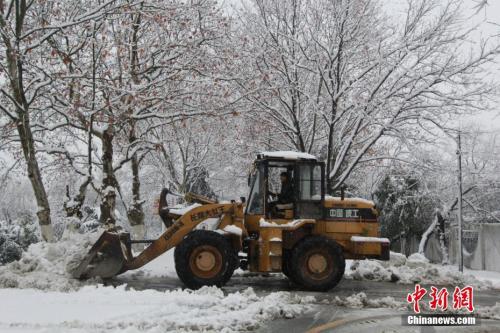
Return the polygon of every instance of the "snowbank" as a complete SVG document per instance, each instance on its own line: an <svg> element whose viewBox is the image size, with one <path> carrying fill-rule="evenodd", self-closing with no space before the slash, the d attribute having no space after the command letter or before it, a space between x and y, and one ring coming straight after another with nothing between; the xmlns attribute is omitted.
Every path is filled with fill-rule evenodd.
<svg viewBox="0 0 500 333"><path fill-rule="evenodd" d="M336 296L330 303L336 305L354 309L373 308L387 308L402 311L412 311L412 305L405 301L397 300L390 296L378 298L369 298L363 291L346 297L342 297ZM500 303L496 303L496 306L475 306L475 314L481 318L488 319L496 319L500 320ZM423 312L432 313L439 313L441 310L434 310L430 309L429 303L424 301L419 303ZM467 313L463 310L453 310L451 307L445 312L450 313Z"/></svg>
<svg viewBox="0 0 500 333"><path fill-rule="evenodd" d="M388 296L380 298L368 298L364 292L359 293L350 295L351 296L343 297L335 296L332 303L336 305L350 308L354 308L359 309L368 307L369 308L388 308L401 310L405 310L407 307L407 303L405 302L395 300L392 296Z"/></svg>
<svg viewBox="0 0 500 333"><path fill-rule="evenodd" d="M68 293L56 292L44 292L37 290L26 290L6 289L0 290L0 297L4 306L0 314L0 331L16 328L32 332L69 332L73 331L84 332L122 332L164 332L197 331L229 332L254 330L264 322L278 318L293 318L310 309L315 298L295 296L286 292L276 292L259 298L251 288L242 291L224 295L221 289L214 287L205 287L196 291L186 290L177 290L162 292L151 290L138 291L125 289L125 285L119 287L87 286L75 292Z"/></svg>
<svg viewBox="0 0 500 333"><path fill-rule="evenodd" d="M85 255L100 235L101 231L97 230L96 232L87 234L79 234L66 231L61 240L55 243L40 242L30 245L19 260L0 267L0 288L33 288L45 290L53 290L66 291L76 289L84 284L84 282L73 279L68 272L79 264ZM91 283L96 281L87 281Z"/></svg>
<svg viewBox="0 0 500 333"><path fill-rule="evenodd" d="M478 307L476 310L477 313L481 318L494 319L500 320L500 303L496 303L496 305L495 306L487 307Z"/></svg>
<svg viewBox="0 0 500 333"><path fill-rule="evenodd" d="M356 261L348 261L344 278L358 280L389 281L405 284L413 284L417 283L439 285L459 285L457 286L470 285L478 289L485 289L500 288L500 285L484 278L476 278L471 271L465 273L461 273L453 266L444 266L432 264L421 254L412 254L407 258L402 254L391 252L389 261L366 260Z"/></svg>

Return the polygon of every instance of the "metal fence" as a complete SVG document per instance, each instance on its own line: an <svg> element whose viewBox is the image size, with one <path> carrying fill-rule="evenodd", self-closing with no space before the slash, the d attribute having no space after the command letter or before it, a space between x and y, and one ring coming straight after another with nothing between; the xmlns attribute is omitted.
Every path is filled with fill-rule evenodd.
<svg viewBox="0 0 500 333"><path fill-rule="evenodd" d="M478 270L500 271L500 223L489 223L487 224L479 224L476 230L463 230L464 262L465 267ZM450 262L455 265L458 261L459 248L458 235L458 227L453 227L450 231L449 244L448 249Z"/></svg>

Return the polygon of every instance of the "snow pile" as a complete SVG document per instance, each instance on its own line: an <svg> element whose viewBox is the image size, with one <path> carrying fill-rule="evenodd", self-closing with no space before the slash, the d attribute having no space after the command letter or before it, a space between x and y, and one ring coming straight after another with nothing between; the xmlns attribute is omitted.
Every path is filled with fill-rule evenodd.
<svg viewBox="0 0 500 333"><path fill-rule="evenodd" d="M40 242L30 245L25 253L23 252L21 259L0 267L0 288L33 288L45 290L58 290L65 291L75 289L83 285L83 282L73 279L68 272L79 264L90 248L101 234L100 229L97 232L88 234L80 234L68 231L63 235L62 239L55 243Z"/></svg>
<svg viewBox="0 0 500 333"><path fill-rule="evenodd" d="M138 291L134 290L126 290L125 286L116 287L86 286L75 292L69 293L6 289L0 291L0 297L5 305L0 313L0 331L17 328L33 331L67 332L72 330L80 332L124 331L131 332L171 332L194 331L228 332L256 330L263 322L279 318L293 318L311 309L314 298L295 296L286 292L276 292L259 298L251 288L242 291L224 295L223 291L215 287L204 287L196 291L178 289L162 292L151 290Z"/></svg>
<svg viewBox="0 0 500 333"><path fill-rule="evenodd" d="M495 306L487 307L481 307L481 306L476 308L476 312L481 318L492 319L500 320L500 303L497 302Z"/></svg>
<svg viewBox="0 0 500 333"><path fill-rule="evenodd" d="M415 253L409 256L406 261L406 265L411 268L416 268L421 267L425 268L429 265L429 261L423 254Z"/></svg>
<svg viewBox="0 0 500 333"><path fill-rule="evenodd" d="M405 310L407 307L407 303L399 301L396 301L393 297L389 296L384 297L380 298L368 298L364 292L360 292L346 297L342 297L336 296L333 300L333 304L350 308L354 308L359 309L368 307L369 308L388 308L401 310Z"/></svg>
<svg viewBox="0 0 500 333"><path fill-rule="evenodd" d="M406 256L403 254L395 252L390 252L390 257L388 261L381 261L381 263L384 267L388 267L392 266L399 267L405 265L407 260Z"/></svg>
<svg viewBox="0 0 500 333"><path fill-rule="evenodd" d="M350 264L346 270L345 275L346 279L362 280L385 281L397 282L404 284L413 284L417 283L439 285L454 285L459 286L470 285L478 289L489 289L493 288L492 282L487 280L477 278L471 274L461 273L453 266L444 266L432 264L421 254L412 254L407 258L402 254L391 252L389 261L366 260L354 261Z"/></svg>
<svg viewBox="0 0 500 333"><path fill-rule="evenodd" d="M402 311L412 311L412 307L413 305L407 302L397 300L390 296L378 298L370 298L363 292L362 292L345 297L336 296L330 303L339 306L356 309L371 308L387 308ZM478 317L486 319L495 319L500 320L500 303L496 303L496 305L491 307L481 306L476 306L475 313ZM421 311L425 313L439 313L441 310L431 310L428 302L422 301L420 304ZM460 310L455 310L450 307L446 312L449 313L467 313L464 309Z"/></svg>

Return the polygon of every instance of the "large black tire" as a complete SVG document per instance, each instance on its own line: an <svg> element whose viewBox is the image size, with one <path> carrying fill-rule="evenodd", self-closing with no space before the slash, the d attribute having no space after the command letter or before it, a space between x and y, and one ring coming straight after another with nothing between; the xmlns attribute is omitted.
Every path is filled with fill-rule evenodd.
<svg viewBox="0 0 500 333"><path fill-rule="evenodd" d="M197 289L203 286L216 286L221 287L230 279L237 265L237 255L228 240L223 236L215 232L206 230L196 230L189 233L175 249L174 253L175 265L178 276L183 283L189 288L193 289Z"/></svg>
<svg viewBox="0 0 500 333"><path fill-rule="evenodd" d="M308 290L319 291L326 291L331 289L337 285L343 277L345 268L345 261L342 249L335 241L322 236L308 236L302 240L293 248L288 261L288 274L290 279L295 283Z"/></svg>

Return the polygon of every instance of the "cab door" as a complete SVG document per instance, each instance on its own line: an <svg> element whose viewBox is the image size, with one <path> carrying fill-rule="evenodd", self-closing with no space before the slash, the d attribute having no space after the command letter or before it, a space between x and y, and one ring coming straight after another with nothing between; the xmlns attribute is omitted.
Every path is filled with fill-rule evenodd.
<svg viewBox="0 0 500 333"><path fill-rule="evenodd" d="M255 232L259 230L259 223L260 219L264 217L265 199L266 190L265 171L265 167L262 163L258 163L255 167L250 176L250 193L247 202L245 210L245 226L248 232Z"/></svg>
<svg viewBox="0 0 500 333"><path fill-rule="evenodd" d="M295 214L295 218L304 219L304 218L313 219L322 219L324 211L323 206L325 193L324 178L324 163L320 162L308 162L306 163L297 163L295 171L295 187L296 191Z"/></svg>

